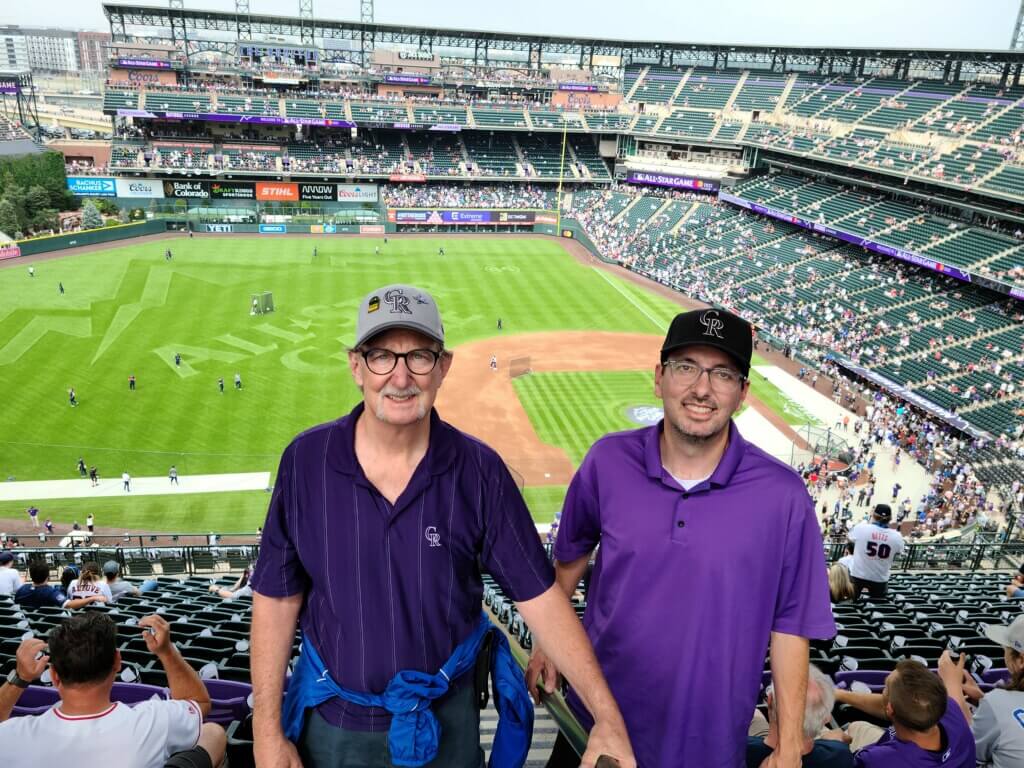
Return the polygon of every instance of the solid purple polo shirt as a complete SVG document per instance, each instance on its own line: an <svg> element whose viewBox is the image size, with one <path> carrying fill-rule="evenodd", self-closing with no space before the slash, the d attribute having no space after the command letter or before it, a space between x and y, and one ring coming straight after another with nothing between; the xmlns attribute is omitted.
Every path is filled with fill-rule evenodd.
<svg viewBox="0 0 1024 768"><path fill-rule="evenodd" d="M795 471L744 440L731 423L728 447L711 477L685 492L662 466L659 440L663 422L649 428L608 435L594 444L570 484L553 553L565 563L589 554L600 542L590 586L584 623L604 673L626 721L638 764L647 768L736 768L745 765L747 730L755 705L771 631L823 639L835 634L821 537L810 498ZM572 692L569 702L587 727L591 721Z"/></svg>
<svg viewBox="0 0 1024 768"><path fill-rule="evenodd" d="M938 723L943 740L939 751L928 751L911 742L903 741L897 738L893 727L888 728L876 743L863 748L854 757L854 768L973 768L976 764L976 746L973 732L958 704L951 698L947 698L947 709Z"/></svg>
<svg viewBox="0 0 1024 768"><path fill-rule="evenodd" d="M259 557L251 585L256 592L274 598L304 593L300 625L340 686L379 694L399 670L412 669L435 673L480 619L482 592L480 567L489 572L512 600L525 601L540 595L554 584L554 577L527 507L502 459L488 446L444 422L431 410L429 448L397 502L392 506L366 478L354 452L355 425L364 407L360 403L349 415L299 434L284 451L264 528ZM391 722L387 711L331 700L317 710L329 723L352 730L386 730Z"/></svg>

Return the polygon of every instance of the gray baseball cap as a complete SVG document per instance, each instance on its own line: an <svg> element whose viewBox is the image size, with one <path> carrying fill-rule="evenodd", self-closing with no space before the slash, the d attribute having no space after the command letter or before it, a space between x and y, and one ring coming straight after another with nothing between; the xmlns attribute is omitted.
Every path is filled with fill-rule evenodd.
<svg viewBox="0 0 1024 768"><path fill-rule="evenodd" d="M422 334L443 344L445 339L443 326L438 308L434 299L427 291L406 284L392 284L372 291L364 297L360 304L357 318L355 347L359 346L377 334L394 328L405 328Z"/></svg>

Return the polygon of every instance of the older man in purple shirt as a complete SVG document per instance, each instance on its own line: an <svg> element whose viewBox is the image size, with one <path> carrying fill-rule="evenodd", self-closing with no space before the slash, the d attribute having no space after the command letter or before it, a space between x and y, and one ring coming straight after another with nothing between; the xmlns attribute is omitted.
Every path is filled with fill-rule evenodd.
<svg viewBox="0 0 1024 768"><path fill-rule="evenodd" d="M255 697L254 726L257 766L390 766L388 731L392 720L389 710L331 698L309 712L297 747L286 739L281 724L282 689L297 622L334 682L348 691L380 694L401 670L435 674L480 621L482 588L480 568L490 572L517 606L536 638L566 673L597 722L584 761L591 765L601 753L613 756L629 767L635 765L624 722L600 672L591 647L563 592L557 587L523 499L499 456L485 445L440 420L432 405L452 362L437 306L429 294L412 286L391 285L370 293L361 302L349 367L364 399L350 414L299 435L284 451L262 538L259 560L253 579L252 668ZM437 756L428 765L474 768L482 762L472 673L452 681L446 694L431 705L442 728Z"/></svg>
<svg viewBox="0 0 1024 768"><path fill-rule="evenodd" d="M828 638L834 634L821 536L811 501L797 473L742 438L731 418L747 394L753 330L746 321L725 311L711 309L679 314L670 326L655 373L655 393L664 401L665 419L654 427L606 436L593 445L569 487L555 549L557 582L571 594L599 543L583 622L625 718L638 763L645 768L738 768L745 764L746 735L769 646L779 724L779 745L764 765L800 766L810 638ZM527 677L535 694L539 673L551 691L558 663L551 664L543 648L532 658ZM576 764L563 741L555 746L549 768ZM569 702L586 726L590 722L573 689Z"/></svg>

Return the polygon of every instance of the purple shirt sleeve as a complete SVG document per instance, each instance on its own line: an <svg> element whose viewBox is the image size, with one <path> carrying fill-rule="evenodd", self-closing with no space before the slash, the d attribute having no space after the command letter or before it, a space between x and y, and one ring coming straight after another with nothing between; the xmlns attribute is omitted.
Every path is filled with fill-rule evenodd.
<svg viewBox="0 0 1024 768"><path fill-rule="evenodd" d="M482 565L496 580L504 593L517 602L525 601L541 595L554 584L553 568L548 561L535 526L524 500L511 475L495 455L496 462L484 489Z"/></svg>
<svg viewBox="0 0 1024 768"><path fill-rule="evenodd" d="M563 562L571 562L591 553L599 543L601 531L599 501L596 489L596 469L593 448L588 454L570 483L565 500L554 549L554 559Z"/></svg>
<svg viewBox="0 0 1024 768"><path fill-rule="evenodd" d="M305 592L308 586L308 576L299 559L295 544L298 511L295 507L292 490L296 445L292 442L282 456L262 535L258 560L249 585L255 592L270 597L286 597Z"/></svg>
<svg viewBox="0 0 1024 768"><path fill-rule="evenodd" d="M831 609L826 565L819 526L816 519L812 501L801 485L798 496L794 490L790 503L791 507L786 535L784 561L775 608L773 631L809 638L826 639L835 635L835 625Z"/></svg>

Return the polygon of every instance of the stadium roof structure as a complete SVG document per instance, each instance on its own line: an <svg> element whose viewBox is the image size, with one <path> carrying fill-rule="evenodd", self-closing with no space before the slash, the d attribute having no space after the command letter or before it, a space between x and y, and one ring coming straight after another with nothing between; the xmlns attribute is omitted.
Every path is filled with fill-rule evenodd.
<svg viewBox="0 0 1024 768"><path fill-rule="evenodd" d="M429 52L436 48L463 49L466 60L485 66L491 52L513 52L525 54L525 65L538 69L546 55L573 56L581 67L593 67L595 56L619 57L621 65L636 63L670 66L753 67L782 72L792 68L813 68L817 71L862 74L883 66L899 77L922 77L955 81L995 76L1003 83L1019 84L1024 66L1024 50L952 50L917 48L766 46L658 41L638 41L467 30L306 18L302 17L177 8L107 2L102 5L115 41L128 41L134 37L180 47L187 57L211 49L234 54L236 43L267 35L291 37L306 45L314 45L317 38L351 41L353 62L364 65L369 53L378 45L410 45ZM236 42L202 38L201 32L229 33Z"/></svg>

